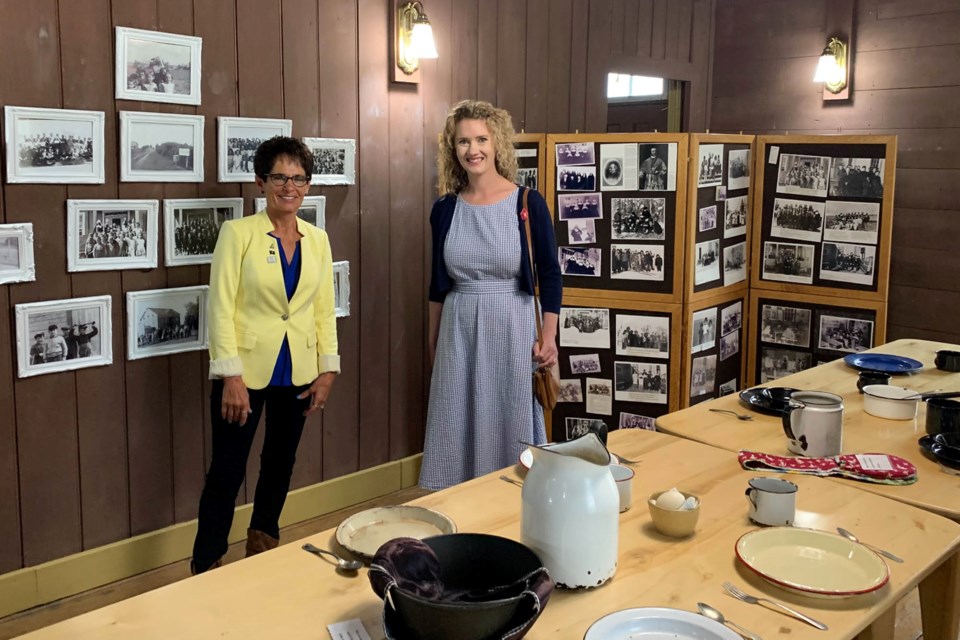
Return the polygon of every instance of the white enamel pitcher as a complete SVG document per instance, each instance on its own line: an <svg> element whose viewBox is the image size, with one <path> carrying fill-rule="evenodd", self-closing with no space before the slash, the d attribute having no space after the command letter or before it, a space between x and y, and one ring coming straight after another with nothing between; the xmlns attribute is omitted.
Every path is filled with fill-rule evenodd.
<svg viewBox="0 0 960 640"><path fill-rule="evenodd" d="M538 554L558 588L587 588L600 586L616 573L618 555L619 495L615 481L609 469L610 454L596 434L590 433L571 441L532 447L533 461L523 483L521 515L521 541Z"/></svg>

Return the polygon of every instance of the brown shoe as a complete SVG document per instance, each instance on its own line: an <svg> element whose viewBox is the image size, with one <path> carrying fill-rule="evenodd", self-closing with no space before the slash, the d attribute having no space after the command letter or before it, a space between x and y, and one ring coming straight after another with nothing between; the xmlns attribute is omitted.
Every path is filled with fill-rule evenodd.
<svg viewBox="0 0 960 640"><path fill-rule="evenodd" d="M218 568L222 566L223 562L222 558L216 561L206 569L203 572L212 570ZM195 563L192 559L190 565L190 571L191 575L196 575L201 572L197 572Z"/></svg>
<svg viewBox="0 0 960 640"><path fill-rule="evenodd" d="M279 543L279 539L273 537L261 531L248 528L248 538L246 544L246 558L256 554L276 548Z"/></svg>

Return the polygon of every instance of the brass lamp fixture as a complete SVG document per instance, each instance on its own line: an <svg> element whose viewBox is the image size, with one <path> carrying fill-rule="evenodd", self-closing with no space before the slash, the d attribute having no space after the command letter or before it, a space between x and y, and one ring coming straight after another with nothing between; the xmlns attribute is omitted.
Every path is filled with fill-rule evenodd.
<svg viewBox="0 0 960 640"><path fill-rule="evenodd" d="M838 94L847 88L848 67L847 44L838 37L831 37L819 59L813 82L824 83L825 90L833 94Z"/></svg>
<svg viewBox="0 0 960 640"><path fill-rule="evenodd" d="M438 55L434 41L432 28L420 2L414 1L402 5L398 8L396 41L397 65L407 76L414 74L419 68L421 59L436 59Z"/></svg>

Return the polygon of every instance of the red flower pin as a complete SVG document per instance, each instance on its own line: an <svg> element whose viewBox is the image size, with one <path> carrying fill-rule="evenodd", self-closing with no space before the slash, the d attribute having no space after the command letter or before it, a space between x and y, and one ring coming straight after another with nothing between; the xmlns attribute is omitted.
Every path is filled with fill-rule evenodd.
<svg viewBox="0 0 960 640"><path fill-rule="evenodd" d="M528 217L528 213L526 208L523 208L520 213L520 216L522 220L526 221Z"/></svg>

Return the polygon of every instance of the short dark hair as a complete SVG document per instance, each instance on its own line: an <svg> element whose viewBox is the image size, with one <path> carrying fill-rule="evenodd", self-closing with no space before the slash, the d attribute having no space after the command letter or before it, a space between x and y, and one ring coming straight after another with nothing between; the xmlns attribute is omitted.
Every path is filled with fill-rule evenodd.
<svg viewBox="0 0 960 640"><path fill-rule="evenodd" d="M303 142L296 138L284 136L276 136L261 143L255 152L254 161L254 170L256 175L262 178L270 173L277 159L281 156L285 156L301 165L308 178L312 177L314 166L314 157L311 151Z"/></svg>
<svg viewBox="0 0 960 640"><path fill-rule="evenodd" d="M55 330L59 329L57 328L59 327L55 324L52 324L48 326L48 331Z"/></svg>

